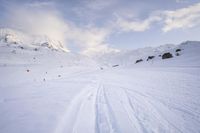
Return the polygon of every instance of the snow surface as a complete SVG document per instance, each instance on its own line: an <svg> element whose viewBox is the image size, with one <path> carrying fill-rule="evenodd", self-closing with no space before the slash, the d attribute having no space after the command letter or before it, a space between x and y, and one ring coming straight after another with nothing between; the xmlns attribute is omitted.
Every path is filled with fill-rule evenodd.
<svg viewBox="0 0 200 133"><path fill-rule="evenodd" d="M200 48L200 42L188 42L178 45L168 45L157 48L150 48L118 53L111 53L98 58L94 56L95 61L90 58L80 55L55 51L47 48L41 48L37 51L28 48L24 49L12 45L8 45L2 42L0 46L0 128L0 133L134 133L199 133L200 131ZM163 60L158 55L165 52L171 52L175 57ZM150 61L146 61L147 56L155 55L156 57ZM179 56L174 55L177 48L182 49ZM145 60L135 65L135 61L141 58ZM120 65L117 67L111 67L116 64Z"/></svg>

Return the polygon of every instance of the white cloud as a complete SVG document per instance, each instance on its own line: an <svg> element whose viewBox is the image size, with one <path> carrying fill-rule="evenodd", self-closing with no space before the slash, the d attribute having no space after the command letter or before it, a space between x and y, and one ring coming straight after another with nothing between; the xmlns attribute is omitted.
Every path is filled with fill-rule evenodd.
<svg viewBox="0 0 200 133"><path fill-rule="evenodd" d="M93 27L90 28L86 28L80 29L82 28L76 28L73 33L74 33L73 36L74 38L75 36L74 40L75 40L80 43L80 44L83 48L88 47L95 47L100 44L103 44L109 34L109 31L105 30L106 29L101 29Z"/></svg>
<svg viewBox="0 0 200 133"><path fill-rule="evenodd" d="M10 27L15 29L20 30L30 35L37 36L45 36L55 42L60 42L63 44L63 48L66 41L65 32L67 32L69 28L67 27L69 27L60 14L60 13L53 9L45 9L41 8L41 6L45 4L43 2L40 7L39 4L38 2L36 8L36 5L33 7L29 5L17 6L10 6L8 10L10 11L7 14L7 20L6 20L9 26ZM39 8L37 8L38 7L39 5Z"/></svg>
<svg viewBox="0 0 200 133"><path fill-rule="evenodd" d="M58 41L62 43L66 48L67 50L67 45L71 42L75 42L74 46L75 45L77 45L83 51L79 51L87 54L91 51L100 51L104 49L109 49L107 44L106 41L107 38L110 34L110 29L104 28L98 28L94 26L86 27L79 27L63 18L59 11L58 10L54 8L52 8L52 4L50 3L51 7L50 8L48 7L49 3L37 3L39 2L31 4L31 3L18 7L20 6L15 6L9 7L9 12L7 15L7 22L5 23L9 23L9 27L17 29L29 34L39 36L46 36L54 41ZM45 6L45 8L44 9L41 7Z"/></svg>
<svg viewBox="0 0 200 133"><path fill-rule="evenodd" d="M161 18L158 16L150 16L150 17L142 21L130 21L123 18L119 18L118 16L117 22L117 26L119 26L119 28L123 31L132 31L141 32L146 30L149 29L151 24L155 22L160 21Z"/></svg>
<svg viewBox="0 0 200 133"><path fill-rule="evenodd" d="M164 18L164 22L165 24L162 30L165 32L167 32L174 29L183 28L188 28L196 26L200 24L200 3L198 3L192 6L188 6L190 7L180 9L173 11L165 11L163 12Z"/></svg>
<svg viewBox="0 0 200 133"><path fill-rule="evenodd" d="M68 38L69 42L70 40L76 43L80 48L82 50L81 53L88 55L90 54L97 53L104 51L115 51L116 49L109 48L107 43L106 42L107 38L110 36L111 32L111 30L106 28L89 27L85 28L80 28L73 26L75 27L70 27L73 28L69 31L72 31L68 34Z"/></svg>
<svg viewBox="0 0 200 133"><path fill-rule="evenodd" d="M117 16L117 21L115 22L116 24L117 29L122 31L129 32L127 31L142 32L148 30L151 26L157 22L164 22L164 25L162 29L164 33L175 29L185 28L189 28L200 25L200 3L198 3L196 4L185 8L177 9L178 10L162 11L156 12L149 16L147 19L143 20L133 20L127 19Z"/></svg>

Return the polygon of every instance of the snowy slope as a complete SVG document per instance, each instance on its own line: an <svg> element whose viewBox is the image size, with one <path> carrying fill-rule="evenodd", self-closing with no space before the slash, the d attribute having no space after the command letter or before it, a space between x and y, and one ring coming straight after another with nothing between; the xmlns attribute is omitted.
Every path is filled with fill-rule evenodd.
<svg viewBox="0 0 200 133"><path fill-rule="evenodd" d="M200 61L200 49L199 42L186 42L179 45L167 45L156 48L148 48L118 53L112 53L104 55L95 60L81 55L52 50L44 46L39 46L37 51L29 46L21 48L17 39L17 44L3 41L0 44L0 120L0 132L5 133L103 133L180 133L200 133L200 127ZM158 55L166 52L171 52L174 57L169 59L162 59ZM155 55L154 59L146 62L146 58L151 55ZM181 49L180 56L176 56L176 49ZM135 64L135 61L141 58L145 61ZM109 67L118 63L120 67ZM99 67L105 68L101 71Z"/></svg>
<svg viewBox="0 0 200 133"><path fill-rule="evenodd" d="M135 67L140 66L138 67L145 66L151 67L160 66L168 66L166 67L173 66L199 66L200 62L200 58L199 54L200 48L200 42L198 41L187 41L177 45L169 44L158 46L160 47L150 47L133 50L127 51L123 51L115 53L112 53L106 54L96 59L102 64L100 65L111 66L117 64L121 66L128 66ZM162 60L162 54L169 52L173 55L173 58ZM148 57L149 56L154 56L156 57L152 59L148 61L147 62ZM141 62L136 64L136 61L140 59L144 60ZM181 51L177 52L176 51L177 49L181 49ZM179 52L179 56L175 55Z"/></svg>

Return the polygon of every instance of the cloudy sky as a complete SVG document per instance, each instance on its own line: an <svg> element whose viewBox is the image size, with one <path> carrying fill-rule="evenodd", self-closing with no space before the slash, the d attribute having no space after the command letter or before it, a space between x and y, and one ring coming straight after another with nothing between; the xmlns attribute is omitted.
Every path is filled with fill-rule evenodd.
<svg viewBox="0 0 200 133"><path fill-rule="evenodd" d="M199 36L200 34L200 0L0 0L0 27L6 27L13 28L27 32L31 34L46 35L52 39L59 40L64 43L69 50L74 51L79 51L83 52L104 50L127 49L132 49L150 46L155 46L168 43L173 43L177 44L183 41L190 40L200 40Z"/></svg>

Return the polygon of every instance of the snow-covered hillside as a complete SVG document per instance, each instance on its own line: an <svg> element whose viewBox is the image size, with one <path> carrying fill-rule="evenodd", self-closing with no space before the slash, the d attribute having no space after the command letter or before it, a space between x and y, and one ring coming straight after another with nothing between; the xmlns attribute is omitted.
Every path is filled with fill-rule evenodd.
<svg viewBox="0 0 200 133"><path fill-rule="evenodd" d="M3 30L0 36L0 76L0 132L5 133L105 133L183 133L200 133L200 42L188 41L178 45L166 45L155 48L145 48L136 50L105 54L100 56L90 58L82 55L63 51L62 47L58 45L43 45L43 43L27 43L19 33ZM172 58L163 59L164 53L172 53ZM135 62L141 59L144 61Z"/></svg>
<svg viewBox="0 0 200 133"><path fill-rule="evenodd" d="M108 66L112 66L117 64L124 67L128 66L135 67L140 66L138 67L145 66L151 67L160 66L165 67L174 66L179 66L183 67L190 66L199 66L200 64L200 58L199 54L200 48L200 42L198 41L187 41L177 45L171 44L162 45L158 47L151 47L136 49L137 50L124 51L106 54L97 58L97 59L101 64L102 65ZM166 54L164 53L168 53L172 54L172 58L164 59L162 59L163 54ZM137 60L143 60L140 62L136 63ZM153 59L148 59L150 57Z"/></svg>

